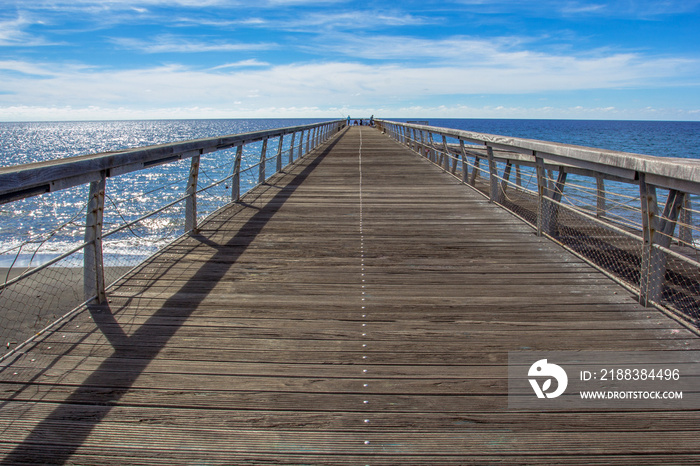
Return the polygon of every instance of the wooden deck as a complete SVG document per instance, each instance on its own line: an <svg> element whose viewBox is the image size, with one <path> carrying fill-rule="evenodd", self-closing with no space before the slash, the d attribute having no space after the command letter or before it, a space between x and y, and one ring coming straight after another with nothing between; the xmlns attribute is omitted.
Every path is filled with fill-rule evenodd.
<svg viewBox="0 0 700 466"><path fill-rule="evenodd" d="M122 464L666 464L700 464L699 412L695 411L641 412L515 412L507 408L507 360L509 350L700 350L698 337L657 311L640 307L629 293L468 188L373 129L354 127L246 196L243 203L220 212L196 236L183 239L142 266L109 293L110 305L86 310L13 359L0 371L0 452L6 464L31 463Z"/></svg>

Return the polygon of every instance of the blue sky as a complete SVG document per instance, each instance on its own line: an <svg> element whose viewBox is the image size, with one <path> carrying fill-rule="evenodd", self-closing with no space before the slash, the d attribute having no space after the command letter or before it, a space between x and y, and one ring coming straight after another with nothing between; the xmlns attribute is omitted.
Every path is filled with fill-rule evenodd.
<svg viewBox="0 0 700 466"><path fill-rule="evenodd" d="M0 0L0 121L171 118L232 118L377 116L386 117L638 119L655 120L700 120L700 0L610 1L543 0L531 1L502 0L380 1L282 0L233 1L217 0Z"/></svg>

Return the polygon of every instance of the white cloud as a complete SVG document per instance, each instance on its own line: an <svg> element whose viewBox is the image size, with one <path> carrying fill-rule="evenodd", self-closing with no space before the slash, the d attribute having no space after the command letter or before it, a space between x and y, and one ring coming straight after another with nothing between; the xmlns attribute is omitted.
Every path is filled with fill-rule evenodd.
<svg viewBox="0 0 700 466"><path fill-rule="evenodd" d="M269 63L260 61L255 59L247 59L249 60L244 60L232 63L217 66L209 69L212 71L217 70L236 68L264 67L272 66Z"/></svg>
<svg viewBox="0 0 700 466"><path fill-rule="evenodd" d="M233 2L229 0L42 0L37 1L33 6L19 0L16 4L31 8L54 9L75 9L88 7L89 8L117 9L126 10L141 9L145 7L168 6L175 6L199 8L210 6L233 6L242 2Z"/></svg>
<svg viewBox="0 0 700 466"><path fill-rule="evenodd" d="M477 39L461 36L438 40L391 36L359 37L344 34L338 44L316 44L338 54L381 62L420 63L424 66L401 65L415 75L424 76L428 83L436 80L427 76L432 69L438 80L444 80L443 73L458 73L465 85L473 86L474 93L515 93L551 90L573 90L632 86L639 84L647 84L681 75L693 76L700 63L696 60L683 58L649 57L634 53L613 52L608 50L591 51L578 55L552 54L524 49L530 40L522 37L505 37L490 39Z"/></svg>
<svg viewBox="0 0 700 466"><path fill-rule="evenodd" d="M574 8L577 6L579 10L577 13L597 14L612 17L622 17L640 19L652 19L672 15L683 14L697 9L700 4L699 0L658 0L654 1L640 0L608 0L597 6L601 8L585 11L589 3L583 2L569 2L569 8Z"/></svg>
<svg viewBox="0 0 700 466"><path fill-rule="evenodd" d="M198 9L205 8L248 9L254 6L260 8L277 8L287 6L317 6L339 4L344 4L345 0L261 0L253 5L245 0L37 0L33 2L27 2L23 0L8 0L7 2L19 8L30 10L53 10L74 11L78 10L95 12L100 11L133 11L146 10L150 7L180 7Z"/></svg>
<svg viewBox="0 0 700 466"><path fill-rule="evenodd" d="M673 75L685 61L670 59L645 60L635 55L617 55L593 59L540 55L522 52L484 63L431 66L385 64L376 66L344 62L312 63L278 66L270 66L254 60L222 65L210 70L198 70L182 65L173 65L117 71L48 63L38 64L18 61L0 62L0 68L17 73L40 76L40 80L0 72L1 90L0 105L38 105L47 102L57 105L101 106L126 105L142 107L210 105L224 107L234 101L245 102L253 94L261 106L338 105L351 101L357 104L409 100L418 96L425 98L446 95L513 94L592 89L605 89L635 86Z"/></svg>
<svg viewBox="0 0 700 466"><path fill-rule="evenodd" d="M319 41L313 46L340 54L365 59L388 60L429 60L430 64L440 61L482 63L501 62L514 55L508 50L524 43L529 39L514 37L506 37L487 39L477 39L464 36L458 36L445 39L427 39L399 36L361 36L350 34L342 34L335 42Z"/></svg>
<svg viewBox="0 0 700 466"><path fill-rule="evenodd" d="M111 41L116 45L123 48L139 51L145 53L174 53L222 52L241 51L266 50L277 47L275 44L267 43L233 43L217 40L192 39L192 38L167 34L155 37L149 40L145 40L129 38L112 38Z"/></svg>
<svg viewBox="0 0 700 466"><path fill-rule="evenodd" d="M0 61L0 71L7 71L19 73L27 75L47 76L51 76L55 73L48 69L44 66L17 60L6 60L4 61Z"/></svg>
<svg viewBox="0 0 700 466"><path fill-rule="evenodd" d="M31 46L40 46L53 45L55 44L41 37L28 33L25 29L34 24L41 24L41 21L32 20L24 13L19 13L17 18L3 21L0 21L0 46L20 46L24 47Z"/></svg>
<svg viewBox="0 0 700 466"><path fill-rule="evenodd" d="M569 17L579 15L598 17L644 19L652 19L665 16L681 14L696 10L700 4L700 0L599 0L594 2L586 0L540 0L536 2L525 2L521 0L454 0L454 2L474 12L493 14L518 14L533 17L545 17L560 16Z"/></svg>
<svg viewBox="0 0 700 466"><path fill-rule="evenodd" d="M560 7L560 11L567 16L571 15L584 14L590 14L605 13L607 8L605 4L596 4L588 3L582 4L574 2L562 2Z"/></svg>
<svg viewBox="0 0 700 466"><path fill-rule="evenodd" d="M352 31L401 26L413 26L427 24L436 21L422 17L400 12L377 10L366 10L362 9L336 12L319 12L268 22L267 25L278 29L308 31L312 28L322 28L331 30ZM340 37L333 37L333 41L338 41Z"/></svg>
<svg viewBox="0 0 700 466"><path fill-rule="evenodd" d="M313 5L332 4L345 3L345 0L266 0L264 3L271 6L297 6L304 5L308 6Z"/></svg>

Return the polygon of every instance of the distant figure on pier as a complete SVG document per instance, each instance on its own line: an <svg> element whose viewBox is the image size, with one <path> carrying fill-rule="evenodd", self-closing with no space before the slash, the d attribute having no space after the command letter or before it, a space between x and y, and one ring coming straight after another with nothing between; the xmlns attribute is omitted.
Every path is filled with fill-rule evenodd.
<svg viewBox="0 0 700 466"><path fill-rule="evenodd" d="M369 126L374 126L374 121L373 116L372 114L369 120Z"/></svg>
<svg viewBox="0 0 700 466"><path fill-rule="evenodd" d="M356 120L354 120L354 125L357 126L358 125L358 121Z"/></svg>
<svg viewBox="0 0 700 466"><path fill-rule="evenodd" d="M347 125L349 128L350 124L351 119L349 115L348 114L347 121Z"/></svg>

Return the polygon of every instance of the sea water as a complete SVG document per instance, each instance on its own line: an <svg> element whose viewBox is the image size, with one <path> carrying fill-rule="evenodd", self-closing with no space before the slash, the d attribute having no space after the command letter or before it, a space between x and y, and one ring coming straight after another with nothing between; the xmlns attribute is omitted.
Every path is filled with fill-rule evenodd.
<svg viewBox="0 0 700 466"><path fill-rule="evenodd" d="M119 150L144 146L314 123L324 119L253 119L249 120L185 120L0 123L0 166L10 166L87 154ZM658 156L700 159L700 122L605 121L473 119L423 119L431 125L477 132L550 141ZM87 187L79 187L68 193L55 193L0 206L0 267L38 265L76 245L75 232L82 228ZM151 208L182 196L188 163L161 166L108 180L109 204L117 207L118 216L129 220ZM133 264L169 242L173 236L161 232L180 228L182 221L180 212L152 219L155 234L132 235L106 253L131 257L123 262ZM232 153L225 151L208 154L200 179L210 182L232 174ZM254 165L259 160L260 152L250 148L244 155L243 167ZM42 246L26 255L18 249L28 239ZM55 233L57 228L63 225L74 234ZM256 183L252 175L244 184L244 190Z"/></svg>

